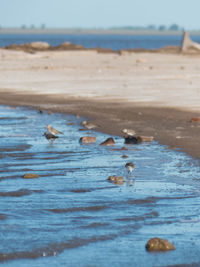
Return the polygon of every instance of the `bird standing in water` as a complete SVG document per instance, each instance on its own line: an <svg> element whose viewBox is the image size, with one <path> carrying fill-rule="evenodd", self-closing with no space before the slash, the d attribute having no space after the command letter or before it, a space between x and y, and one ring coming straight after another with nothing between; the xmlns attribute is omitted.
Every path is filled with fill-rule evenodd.
<svg viewBox="0 0 200 267"><path fill-rule="evenodd" d="M131 175L135 167L134 163L130 162L128 162L128 164L127 162L125 166L128 174Z"/></svg>
<svg viewBox="0 0 200 267"><path fill-rule="evenodd" d="M63 133L57 130L50 125L47 125L46 127L50 133L54 135L55 134L63 134Z"/></svg>
<svg viewBox="0 0 200 267"><path fill-rule="evenodd" d="M48 141L51 141L49 142L53 143L53 141L57 138L59 137L51 133L45 132L44 135Z"/></svg>

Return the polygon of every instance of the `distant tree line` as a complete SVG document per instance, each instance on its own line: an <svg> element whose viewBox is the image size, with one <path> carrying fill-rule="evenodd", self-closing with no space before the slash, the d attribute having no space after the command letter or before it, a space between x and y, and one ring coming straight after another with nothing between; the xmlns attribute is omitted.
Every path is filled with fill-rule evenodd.
<svg viewBox="0 0 200 267"><path fill-rule="evenodd" d="M31 26L24 25L26 24L21 25L21 29L37 29L35 28L45 29L46 27L47 26L43 23L38 27L37 27L33 24L29 25Z"/></svg>
<svg viewBox="0 0 200 267"><path fill-rule="evenodd" d="M174 23L169 26L164 25L156 26L152 24L151 24L147 26L129 26L119 27L115 27L109 28L113 30L116 29L133 30L150 30L155 31L153 30L164 31L178 31L183 30L185 29L177 24Z"/></svg>

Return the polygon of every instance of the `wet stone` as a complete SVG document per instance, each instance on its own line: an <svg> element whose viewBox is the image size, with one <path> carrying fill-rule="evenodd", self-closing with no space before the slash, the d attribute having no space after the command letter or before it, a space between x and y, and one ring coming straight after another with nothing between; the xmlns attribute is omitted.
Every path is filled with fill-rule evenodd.
<svg viewBox="0 0 200 267"><path fill-rule="evenodd" d="M113 175L115 176L109 176L108 179L109 182L112 182L116 184L123 184L125 180L124 179L122 176L117 176Z"/></svg>
<svg viewBox="0 0 200 267"><path fill-rule="evenodd" d="M83 136L85 137L81 137L79 141L80 141L80 143L86 144L91 143L95 143L96 141L96 137L88 136Z"/></svg>
<svg viewBox="0 0 200 267"><path fill-rule="evenodd" d="M31 179L38 178L40 177L36 174L30 173L28 173L24 175L23 178L26 179Z"/></svg>
<svg viewBox="0 0 200 267"><path fill-rule="evenodd" d="M200 117L192 117L190 120L190 122L200 122Z"/></svg>
<svg viewBox="0 0 200 267"><path fill-rule="evenodd" d="M116 144L115 143L115 142L114 138L110 137L111 138L108 138L99 145L101 145L108 146Z"/></svg>
<svg viewBox="0 0 200 267"><path fill-rule="evenodd" d="M128 158L128 156L126 155L122 155L122 158Z"/></svg>
<svg viewBox="0 0 200 267"><path fill-rule="evenodd" d="M155 139L154 138L153 136L139 136L139 138L140 138L142 142L151 142Z"/></svg>
<svg viewBox="0 0 200 267"><path fill-rule="evenodd" d="M158 251L166 251L173 250L175 249L174 245L169 242L168 240L157 238L153 238L151 239L147 242L146 247L147 251L151 252Z"/></svg>
<svg viewBox="0 0 200 267"><path fill-rule="evenodd" d="M124 143L127 144L138 144L142 142L141 138L139 136L135 137L137 136L126 136L124 137L125 141Z"/></svg>

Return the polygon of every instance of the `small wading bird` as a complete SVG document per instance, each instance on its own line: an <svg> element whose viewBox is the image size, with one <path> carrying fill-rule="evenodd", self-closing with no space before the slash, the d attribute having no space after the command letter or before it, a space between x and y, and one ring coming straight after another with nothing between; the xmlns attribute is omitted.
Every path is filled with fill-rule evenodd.
<svg viewBox="0 0 200 267"><path fill-rule="evenodd" d="M134 163L130 162L128 162L128 164L127 162L125 166L128 174L131 175L135 167Z"/></svg>
<svg viewBox="0 0 200 267"><path fill-rule="evenodd" d="M131 129L126 129L126 128L122 130L123 133L129 135L127 136L132 136L136 135L136 132L135 131Z"/></svg>
<svg viewBox="0 0 200 267"><path fill-rule="evenodd" d="M57 138L59 137L51 133L45 132L44 135L48 141L52 142L53 144L53 141Z"/></svg>
<svg viewBox="0 0 200 267"><path fill-rule="evenodd" d="M57 130L50 125L47 124L46 128L47 128L50 133L54 135L55 134L63 134L63 133Z"/></svg>
<svg viewBox="0 0 200 267"><path fill-rule="evenodd" d="M92 129L97 127L98 126L92 123L93 122L88 122L84 120L84 122L83 120L81 124L88 129Z"/></svg>

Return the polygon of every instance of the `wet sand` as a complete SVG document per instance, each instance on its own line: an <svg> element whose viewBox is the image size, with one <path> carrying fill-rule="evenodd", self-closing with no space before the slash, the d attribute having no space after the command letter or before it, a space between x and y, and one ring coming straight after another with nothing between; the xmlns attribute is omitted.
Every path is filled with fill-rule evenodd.
<svg viewBox="0 0 200 267"><path fill-rule="evenodd" d="M97 130L116 135L122 135L121 130L125 128L132 128L140 135L153 135L157 141L172 148L178 148L194 157L199 158L200 145L199 140L199 131L200 123L196 122L191 123L189 118L200 116L199 97L199 86L200 82L199 65L200 55L165 54L159 53L132 53L124 52L120 55L109 53L98 53L94 51L69 51L39 52L31 54L20 51L8 51L1 48L0 53L1 62L0 67L0 104L31 106L39 108L85 116L99 125Z"/></svg>

